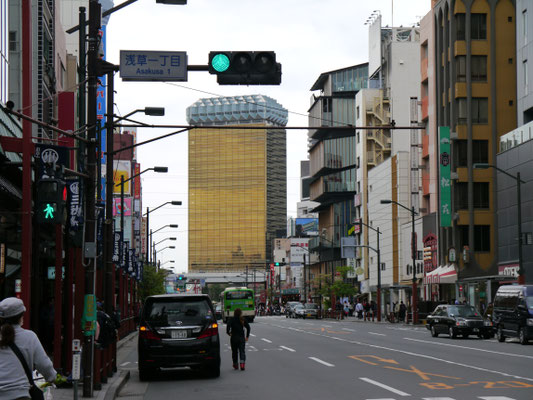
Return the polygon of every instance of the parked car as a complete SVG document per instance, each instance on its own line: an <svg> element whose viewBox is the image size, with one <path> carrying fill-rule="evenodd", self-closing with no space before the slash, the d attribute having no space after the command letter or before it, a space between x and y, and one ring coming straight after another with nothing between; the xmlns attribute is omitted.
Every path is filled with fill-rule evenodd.
<svg viewBox="0 0 533 400"><path fill-rule="evenodd" d="M289 318L293 317L292 313L291 315L293 307L299 304L301 305L301 303L297 301L290 301L286 303L285 310L285 314L287 318Z"/></svg>
<svg viewBox="0 0 533 400"><path fill-rule="evenodd" d="M291 309L291 314L293 318L303 318L304 312L304 307L301 303L296 305L292 308Z"/></svg>
<svg viewBox="0 0 533 400"><path fill-rule="evenodd" d="M439 305L427 318L426 328L430 330L433 337L437 337L440 333L447 333L451 338L455 339L457 335L461 335L466 338L470 335L476 335L480 338L489 339L492 335L492 327L490 321L486 321L474 307L470 305Z"/></svg>
<svg viewBox="0 0 533 400"><path fill-rule="evenodd" d="M492 316L492 320L498 341L503 343L506 337L518 337L521 344L527 344L530 339L533 339L533 285L504 285L499 288L494 299Z"/></svg>
<svg viewBox="0 0 533 400"><path fill-rule="evenodd" d="M143 306L140 319L138 346L138 364L140 380L148 380L159 368L182 367L189 367L194 370L201 370L213 377L218 377L220 373L220 342L218 328L212 303L208 295L202 294L174 294L170 295L159 295L147 297Z"/></svg>
<svg viewBox="0 0 533 400"><path fill-rule="evenodd" d="M304 311L303 318L313 318L318 319L319 317L319 312L318 305L313 303L308 303L304 304Z"/></svg>

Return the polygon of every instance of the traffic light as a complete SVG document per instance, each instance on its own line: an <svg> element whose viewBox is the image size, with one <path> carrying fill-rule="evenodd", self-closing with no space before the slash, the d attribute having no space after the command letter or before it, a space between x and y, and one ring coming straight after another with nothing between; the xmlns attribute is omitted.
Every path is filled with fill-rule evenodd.
<svg viewBox="0 0 533 400"><path fill-rule="evenodd" d="M217 76L217 82L222 85L279 85L281 82L281 64L276 62L276 56L275 52L269 51L239 51L235 52L227 51L213 51L209 53L209 73Z"/></svg>
<svg viewBox="0 0 533 400"><path fill-rule="evenodd" d="M274 264L276 267L281 266L287 265L285 263L281 262L275 262L275 264Z"/></svg>
<svg viewBox="0 0 533 400"><path fill-rule="evenodd" d="M432 248L430 247L424 247L423 250L423 260L426 261L431 261L432 259L433 254L432 253Z"/></svg>
<svg viewBox="0 0 533 400"><path fill-rule="evenodd" d="M62 224L65 222L67 192L67 188L65 182L59 179L53 178L45 178L37 181L37 199L35 212L39 223Z"/></svg>

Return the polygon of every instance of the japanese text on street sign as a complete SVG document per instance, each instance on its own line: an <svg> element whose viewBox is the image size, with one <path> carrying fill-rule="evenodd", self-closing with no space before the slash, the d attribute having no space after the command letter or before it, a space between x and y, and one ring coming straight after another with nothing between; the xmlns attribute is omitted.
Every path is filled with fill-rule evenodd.
<svg viewBox="0 0 533 400"><path fill-rule="evenodd" d="M445 227L451 227L451 182L450 149L450 127L439 127L439 142L440 158L439 173L440 194L441 192L440 201L440 226Z"/></svg>
<svg viewBox="0 0 533 400"><path fill-rule="evenodd" d="M123 80L128 81L187 81L187 52L155 51L129 50L120 50L120 75Z"/></svg>

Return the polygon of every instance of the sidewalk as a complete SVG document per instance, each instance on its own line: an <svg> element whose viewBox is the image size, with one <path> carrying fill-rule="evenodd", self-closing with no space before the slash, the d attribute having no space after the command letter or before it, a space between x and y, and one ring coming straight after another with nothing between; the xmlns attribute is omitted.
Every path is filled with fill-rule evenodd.
<svg viewBox="0 0 533 400"><path fill-rule="evenodd" d="M114 399L121 388L126 383L130 376L130 371L122 371L120 369L110 378L108 378L108 382L102 385L102 390L93 390L93 399L102 400L110 400ZM53 400L69 400L74 399L74 388L68 388L62 389L54 388L52 391ZM117 359L120 358L119 354L121 351L125 351L124 346L137 338L138 334L137 332L132 332L127 336L118 341L117 346ZM82 383L79 381L78 390L78 398L82 400L83 388Z"/></svg>

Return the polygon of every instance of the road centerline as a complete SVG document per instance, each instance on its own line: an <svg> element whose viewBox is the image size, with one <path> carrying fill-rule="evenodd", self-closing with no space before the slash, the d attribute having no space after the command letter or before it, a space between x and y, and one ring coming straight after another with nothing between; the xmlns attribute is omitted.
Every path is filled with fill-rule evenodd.
<svg viewBox="0 0 533 400"><path fill-rule="evenodd" d="M307 357L310 359L316 362L324 365L329 367L333 367L336 365L331 364L320 359L315 357Z"/></svg>

